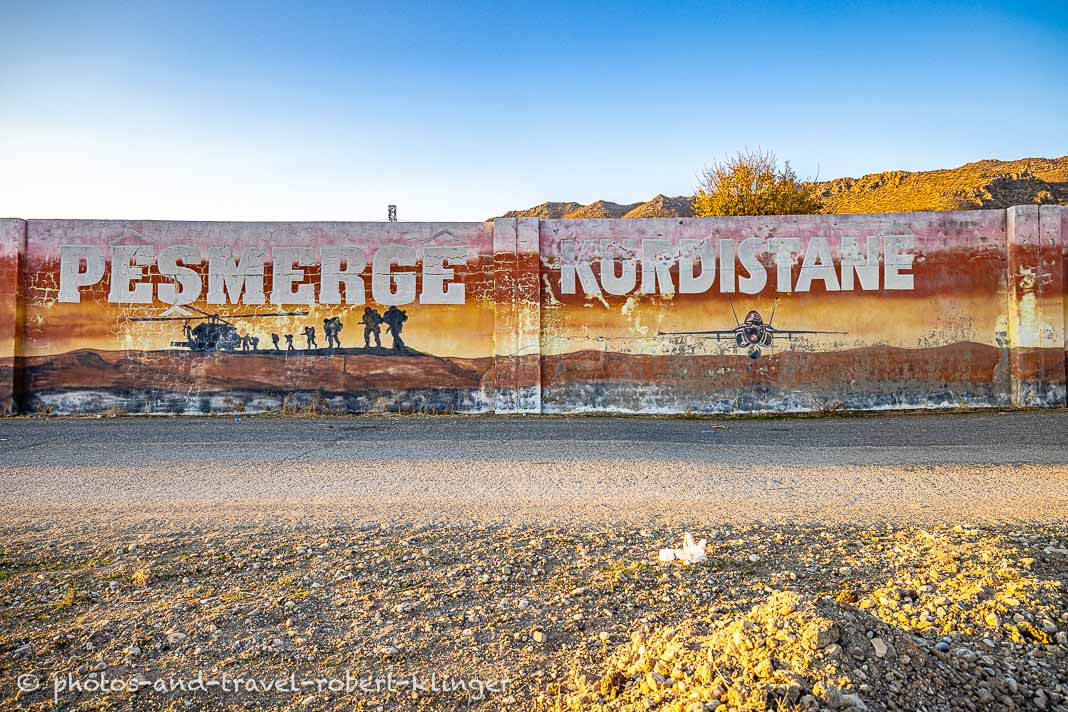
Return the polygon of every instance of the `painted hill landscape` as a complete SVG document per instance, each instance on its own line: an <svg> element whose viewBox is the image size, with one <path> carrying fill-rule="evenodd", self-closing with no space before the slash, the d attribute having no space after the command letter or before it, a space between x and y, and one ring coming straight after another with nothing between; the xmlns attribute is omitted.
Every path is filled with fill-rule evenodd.
<svg viewBox="0 0 1068 712"><path fill-rule="evenodd" d="M330 354L295 352L290 354L165 351L109 351L86 349L63 354L24 358L16 368L16 381L24 384L25 413L171 413L200 414L303 411L328 412L484 412L493 409L493 358L463 359L423 355L398 356L353 349ZM869 408L990 407L1008 404L1008 352L993 346L964 342L931 348L909 349L877 346L834 352L785 351L768 355L755 362L742 354L708 355L679 354L653 355L597 351L582 351L545 357L540 369L544 412L573 412L576 401L593 411L657 412L778 412ZM1034 376L1033 367L1043 354L1030 353L1021 355L1024 380Z"/></svg>
<svg viewBox="0 0 1068 712"><path fill-rule="evenodd" d="M955 168L918 172L890 171L866 175L860 178L847 177L811 183L823 204L822 212L834 214L989 209L995 209L1027 204L1053 204L1068 205L1068 155L1057 158L1026 158L1013 161L982 160ZM621 204L603 200L586 205L575 202L548 202L523 210L511 210L500 217L537 217L543 219L620 218L689 217L693 215L690 196L657 196L643 203Z"/></svg>
<svg viewBox="0 0 1068 712"><path fill-rule="evenodd" d="M879 345L840 351L779 351L754 361L741 354L707 355L681 354L651 355L587 350L543 357L542 369L542 398L544 413L575 412L575 403L585 403L585 409L648 413L695 412L723 413L832 411L842 409L888 409L958 407L999 407L1009 404L1009 350L968 341L934 347L910 349ZM1019 355L1022 382L1033 382L1043 358L1063 358L1061 350L1021 349Z"/></svg>
<svg viewBox="0 0 1068 712"><path fill-rule="evenodd" d="M487 409L481 394L483 378L492 365L492 358L465 359L416 354L403 356L391 355L384 349L340 349L335 352L225 352L199 353L181 350L141 351L113 351L85 349L62 354L22 358L16 370L16 381L24 383L29 399L22 410L34 413L100 413L110 409L133 413L181 413L260 412L311 407L342 412L396 411L411 412L476 412Z"/></svg>

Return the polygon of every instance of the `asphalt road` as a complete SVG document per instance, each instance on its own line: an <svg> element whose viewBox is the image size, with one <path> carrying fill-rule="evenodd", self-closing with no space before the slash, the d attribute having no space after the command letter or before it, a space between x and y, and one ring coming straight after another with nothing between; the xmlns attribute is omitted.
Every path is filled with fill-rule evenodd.
<svg viewBox="0 0 1068 712"><path fill-rule="evenodd" d="M44 520L69 524L102 520L177 523L222 520L253 523L314 520L421 524L455 520L497 523L546 522L630 524L656 520L790 521L1012 522L1068 520L1068 411L903 415L828 418L688 419L613 418L373 417L331 419L225 418L0 419L0 506L13 524Z"/></svg>

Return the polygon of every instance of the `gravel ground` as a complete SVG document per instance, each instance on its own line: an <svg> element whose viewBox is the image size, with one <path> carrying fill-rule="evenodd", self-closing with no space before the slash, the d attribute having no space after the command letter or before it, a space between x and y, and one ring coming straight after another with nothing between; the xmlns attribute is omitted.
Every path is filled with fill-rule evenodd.
<svg viewBox="0 0 1068 712"><path fill-rule="evenodd" d="M1068 709L1068 498L1064 412L843 419L687 420L358 419L344 420L10 420L0 425L0 707L103 709L596 709L615 710L872 709ZM707 540L707 561L688 565L658 560L659 548L679 545L684 530Z"/></svg>

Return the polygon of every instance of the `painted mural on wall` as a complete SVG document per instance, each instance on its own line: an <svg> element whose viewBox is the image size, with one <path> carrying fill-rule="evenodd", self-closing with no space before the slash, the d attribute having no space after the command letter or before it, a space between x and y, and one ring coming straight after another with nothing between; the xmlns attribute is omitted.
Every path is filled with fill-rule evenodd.
<svg viewBox="0 0 1068 712"><path fill-rule="evenodd" d="M0 220L0 413L231 413L315 409L321 412L571 413L575 412L718 413L950 407L1056 406L1065 404L1065 260L1068 208L1026 206L992 211L694 219L590 220L499 219L491 223L254 223Z"/></svg>
<svg viewBox="0 0 1068 712"><path fill-rule="evenodd" d="M543 282L541 399L544 411L613 410L648 413L790 411L1008 405L1011 397L1008 332L1006 217L1004 210L855 216L809 216L621 221L605 220L547 220L540 223ZM1037 396L1063 402L1063 343L1052 339L1062 382ZM1025 286L1024 300L1040 298Z"/></svg>
<svg viewBox="0 0 1068 712"><path fill-rule="evenodd" d="M418 224L386 223L246 223L29 221L23 280L24 303L20 368L22 411L31 412L213 413L312 408L327 411L480 412L492 407L482 383L493 356L492 226L480 223Z"/></svg>

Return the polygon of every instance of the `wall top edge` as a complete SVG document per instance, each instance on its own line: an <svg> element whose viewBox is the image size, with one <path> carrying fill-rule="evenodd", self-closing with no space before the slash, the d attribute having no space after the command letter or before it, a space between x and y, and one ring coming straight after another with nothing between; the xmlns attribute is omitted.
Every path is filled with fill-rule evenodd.
<svg viewBox="0 0 1068 712"><path fill-rule="evenodd" d="M742 216L625 218L492 218L481 221L399 221L392 223L380 220L352 221L324 220L248 220L181 220L126 218L38 218L0 217L0 222L20 221L29 224L58 223L111 224L121 223L134 224L237 225L297 225L395 227L426 225L459 226L492 225L495 221L538 220L543 223L588 224L610 222L635 222L639 223L660 222L684 223L695 222L780 219L807 220L811 219L822 220L871 218L886 219L916 219L920 217L939 217L946 218L1001 213L1020 208L1032 208L1068 210L1068 206L1052 205L1022 204L1005 208L972 210L865 213L825 213L802 215L764 215Z"/></svg>
<svg viewBox="0 0 1068 712"><path fill-rule="evenodd" d="M312 220L298 221L276 220L255 221L205 220L132 219L124 218L105 219L48 218L9 218L13 220L20 220L29 224L55 224L72 223L95 224L190 225L213 225L217 226L238 225L249 225L306 226L310 225L323 226L358 226L395 227L435 225L442 226L483 226L493 223L489 220L485 221L400 221L392 222L380 220L376 221L320 221Z"/></svg>
<svg viewBox="0 0 1068 712"><path fill-rule="evenodd" d="M875 213L828 213L808 214L696 217L619 218L569 218L541 219L541 223L564 224L589 224L609 222L662 223L670 223L681 224L718 221L722 222L763 220L826 221L868 219L893 220L962 219L984 215L1005 215L1007 211L1020 207L1039 207L1038 205L1026 206L1007 208L972 210L893 212ZM1050 206L1067 210L1068 206Z"/></svg>

